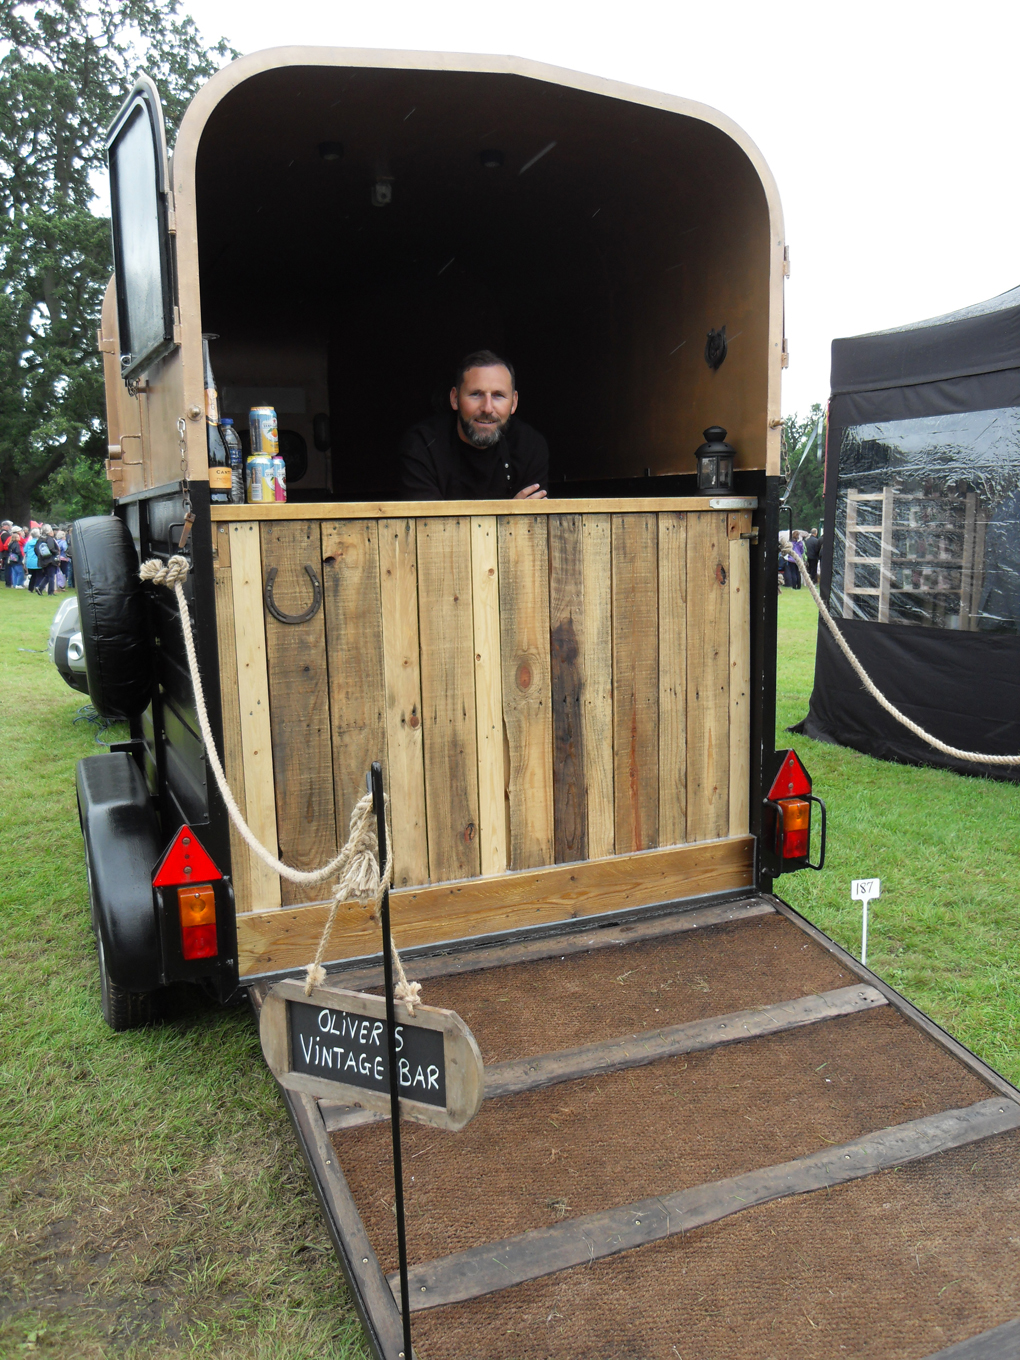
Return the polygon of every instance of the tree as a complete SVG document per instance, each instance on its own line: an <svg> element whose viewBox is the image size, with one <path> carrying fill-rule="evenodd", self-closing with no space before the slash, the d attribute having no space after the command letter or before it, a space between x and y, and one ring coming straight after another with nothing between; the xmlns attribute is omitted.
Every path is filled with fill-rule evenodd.
<svg viewBox="0 0 1020 1360"><path fill-rule="evenodd" d="M143 68L157 81L171 127L175 129L194 91L234 52L223 39L210 48L202 42L192 18L180 15L177 0L2 0L0 4L0 165L0 492L4 516L27 524L32 499L45 511L56 505L67 514L86 513L109 503L109 493L99 473L106 446L102 372L95 336L103 293L112 267L109 221L93 212L95 178L105 165L105 130Z"/></svg>
<svg viewBox="0 0 1020 1360"><path fill-rule="evenodd" d="M816 402L805 419L794 414L784 418L782 434L782 473L788 479L784 497L793 512L793 527L802 529L821 528L824 510L823 502L824 456L826 425L824 408ZM781 516L781 528L786 529L788 522L785 513Z"/></svg>

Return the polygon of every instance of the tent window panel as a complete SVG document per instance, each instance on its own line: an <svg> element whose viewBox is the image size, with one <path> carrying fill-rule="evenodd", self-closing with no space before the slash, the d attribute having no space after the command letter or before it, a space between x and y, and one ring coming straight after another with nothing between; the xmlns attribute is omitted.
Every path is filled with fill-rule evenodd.
<svg viewBox="0 0 1020 1360"><path fill-rule="evenodd" d="M844 617L931 627L1016 634L1020 629L1020 406L850 426L841 433L830 608Z"/></svg>

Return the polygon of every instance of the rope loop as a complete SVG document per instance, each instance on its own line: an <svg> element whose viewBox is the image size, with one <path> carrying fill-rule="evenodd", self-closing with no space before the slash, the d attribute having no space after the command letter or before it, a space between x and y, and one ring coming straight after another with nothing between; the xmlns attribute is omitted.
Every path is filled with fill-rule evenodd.
<svg viewBox="0 0 1020 1360"><path fill-rule="evenodd" d="M140 579L144 582L150 581L157 585L163 585L172 590L179 584L183 585L189 575L190 565L186 558L175 554L169 558L165 566L156 559L151 559L142 565L139 573Z"/></svg>

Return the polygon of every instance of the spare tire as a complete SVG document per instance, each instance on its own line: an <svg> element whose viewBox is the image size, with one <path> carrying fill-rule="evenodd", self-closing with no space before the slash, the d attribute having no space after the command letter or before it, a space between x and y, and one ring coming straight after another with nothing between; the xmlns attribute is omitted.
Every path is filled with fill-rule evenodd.
<svg viewBox="0 0 1020 1360"><path fill-rule="evenodd" d="M113 516L78 519L73 525L72 544L75 578L89 697L98 712L107 722L138 717L150 703L152 667L144 591L139 578L139 563L133 540L124 522Z"/></svg>

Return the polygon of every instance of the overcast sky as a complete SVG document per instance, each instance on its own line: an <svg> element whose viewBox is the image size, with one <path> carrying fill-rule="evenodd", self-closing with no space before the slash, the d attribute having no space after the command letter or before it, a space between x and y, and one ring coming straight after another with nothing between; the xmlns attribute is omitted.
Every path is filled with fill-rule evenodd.
<svg viewBox="0 0 1020 1360"><path fill-rule="evenodd" d="M485 6L460 0L373 0L353 6L325 0L182 0L208 39L224 35L242 52L289 43L513 54L688 97L719 108L742 126L760 147L778 182L793 262L786 292L786 320L791 358L784 380L783 412L802 411L827 398L830 340L933 316L1005 291L1020 283L1020 176L1017 171L1019 3L973 1L966 6L902 0L768 4L736 0L575 2L568 0L522 0Z"/></svg>

